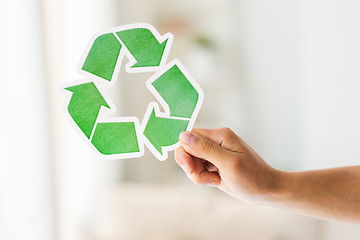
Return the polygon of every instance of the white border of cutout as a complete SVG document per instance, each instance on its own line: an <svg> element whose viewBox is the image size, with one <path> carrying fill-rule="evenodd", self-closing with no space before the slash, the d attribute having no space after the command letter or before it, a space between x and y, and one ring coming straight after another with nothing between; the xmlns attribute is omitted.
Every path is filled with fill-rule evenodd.
<svg viewBox="0 0 360 240"><path fill-rule="evenodd" d="M168 152L173 150L180 146L180 141L170 146L162 147L162 156L144 135L143 132L153 109L155 109L155 116L173 119L189 120L186 131L191 131L201 107L204 98L204 94L201 88L178 59L176 59L165 65L167 60L174 37L171 33L167 33L162 36L159 33L153 26L147 23L138 23L118 27L97 33L87 47L82 56L77 68L79 73L87 78L84 79L72 81L61 87L61 91L66 95L66 99L64 107L66 117L78 133L100 158L109 160L118 159L136 158L144 155L144 144L149 149L158 160L163 161L168 158ZM140 125L139 119L135 116L125 117L104 117L101 113L105 111L112 113L117 110L111 99L104 94L101 94L111 109L101 106L101 107L89 140L77 125L68 112L68 107L73 93L64 88L93 81L100 93L104 93L104 87L114 86L119 74L121 64L125 56L130 60L125 66L125 70L129 73L152 72L157 72L146 81L146 85L150 91L156 98L164 109L165 112L160 112L158 103L154 102L150 102L145 113L143 120ZM171 117L169 106L152 85L153 82L174 65L178 66L180 70L198 93L198 100L193 112L191 118L187 118ZM139 152L107 155L100 153L91 142L97 123L103 122L134 122L139 148ZM168 39L159 67L151 67L131 68L137 61L129 52L126 47L116 34L116 32L132 29L135 28L146 28L150 30L160 44ZM111 81L108 81L81 69L91 48L96 38L107 33L113 33L122 46L118 58L112 77Z"/></svg>

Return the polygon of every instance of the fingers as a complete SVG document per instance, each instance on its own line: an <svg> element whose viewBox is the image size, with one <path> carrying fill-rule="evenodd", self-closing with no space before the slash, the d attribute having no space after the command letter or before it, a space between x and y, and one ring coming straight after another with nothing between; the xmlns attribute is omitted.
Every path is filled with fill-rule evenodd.
<svg viewBox="0 0 360 240"><path fill-rule="evenodd" d="M192 181L198 184L205 184L213 186L217 186L224 191L230 193L232 192L221 182L220 173L226 172L233 165L232 163L237 159L236 154L242 151L245 146L240 138L228 128L221 128L217 129L195 129L191 132L182 132L179 137L180 142L182 146L175 150L175 158L177 162L184 170Z"/></svg>
<svg viewBox="0 0 360 240"><path fill-rule="evenodd" d="M226 165L226 161L232 158L232 152L231 152L212 141L195 133L186 132L182 132L179 137L182 146L186 152L193 156L198 158L207 160L220 169Z"/></svg>
<svg viewBox="0 0 360 240"><path fill-rule="evenodd" d="M185 151L183 147L179 147L179 148L175 150L175 157L176 161L183 169L186 173L187 175L194 183L199 184L213 186L218 186L221 182L219 174L216 172L211 171L211 173L206 167L206 161L203 160L192 156Z"/></svg>
<svg viewBox="0 0 360 240"><path fill-rule="evenodd" d="M206 160L205 165L206 169L210 172L214 171L218 172L219 171L217 167L211 163L207 161Z"/></svg>
<svg viewBox="0 0 360 240"><path fill-rule="evenodd" d="M198 158L194 158L194 171L189 177L194 183L203 185L214 186L218 186L220 183L220 177L218 173L216 172L210 172L206 169L204 160Z"/></svg>
<svg viewBox="0 0 360 240"><path fill-rule="evenodd" d="M181 146L175 150L175 159L179 166L188 174L192 174L194 170L194 162L193 157L186 152L182 146Z"/></svg>
<svg viewBox="0 0 360 240"><path fill-rule="evenodd" d="M225 128L211 129L205 129L195 128L191 131L206 138L231 151L240 152L243 150L242 143L243 142L231 129L224 127Z"/></svg>

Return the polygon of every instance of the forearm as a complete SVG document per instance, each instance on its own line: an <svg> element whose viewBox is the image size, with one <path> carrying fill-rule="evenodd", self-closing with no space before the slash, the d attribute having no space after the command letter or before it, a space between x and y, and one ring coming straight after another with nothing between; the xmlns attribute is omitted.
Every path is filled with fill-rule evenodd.
<svg viewBox="0 0 360 240"><path fill-rule="evenodd" d="M350 167L346 167L300 172L278 172L278 189L268 195L269 203L285 209L290 210L308 215L326 219L334 219L343 221L356 222L360 223L360 166L354 166Z"/></svg>

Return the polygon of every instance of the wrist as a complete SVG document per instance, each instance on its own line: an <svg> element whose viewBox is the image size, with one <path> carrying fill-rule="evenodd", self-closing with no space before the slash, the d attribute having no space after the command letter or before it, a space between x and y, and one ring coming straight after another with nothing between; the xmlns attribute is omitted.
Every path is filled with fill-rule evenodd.
<svg viewBox="0 0 360 240"><path fill-rule="evenodd" d="M291 196L291 173L289 172L273 169L272 176L272 182L268 187L265 192L264 197L264 205L279 206L284 205L282 204L288 200Z"/></svg>

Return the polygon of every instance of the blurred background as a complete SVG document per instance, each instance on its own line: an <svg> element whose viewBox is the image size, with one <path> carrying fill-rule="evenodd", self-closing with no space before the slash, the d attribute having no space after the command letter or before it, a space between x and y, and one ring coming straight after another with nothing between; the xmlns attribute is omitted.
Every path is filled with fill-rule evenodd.
<svg viewBox="0 0 360 240"><path fill-rule="evenodd" d="M149 22L162 34L170 32L175 36L168 62L178 57L204 90L206 96L195 127L205 128L230 127L247 142L269 163L276 168L292 171L359 164L360 144L360 44L360 2L355 0L306 0L300 1L278 0L184 0L180 1L164 0L42 0L2 0L0 10L1 36L0 40L1 100L4 110L1 115L0 202L0 239L73 240L178 240L247 239L251 240L310 239L322 240L343 239L360 239L360 226L315 219L275 209L248 205L232 199L215 189L193 185L175 163L172 152L166 162L159 162L146 148L144 157L136 159L105 161L98 158L67 121L64 112L65 97L59 89L64 83L83 78L76 70L80 57L95 33L114 27L132 23ZM148 102L153 99L143 83L151 74L126 74L123 65L116 86L108 91L117 108L117 116L136 116L141 120Z"/></svg>

